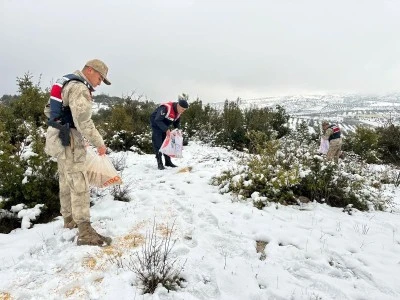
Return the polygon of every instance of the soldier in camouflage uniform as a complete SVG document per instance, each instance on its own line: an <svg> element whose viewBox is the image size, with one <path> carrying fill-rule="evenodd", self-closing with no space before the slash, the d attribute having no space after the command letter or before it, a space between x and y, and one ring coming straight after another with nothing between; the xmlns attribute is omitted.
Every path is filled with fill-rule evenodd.
<svg viewBox="0 0 400 300"><path fill-rule="evenodd" d="M92 99L91 92L99 85L103 82L108 85L112 84L107 78L108 68L102 61L95 59L86 63L82 71L76 71L72 74L79 76L83 81L72 80L66 83L62 88L61 93L62 103L63 107L69 107L72 115L73 123L75 128L70 128L70 145L65 147L61 145L59 135L59 129L49 126L46 137L46 152L50 155L57 158L59 178L61 213L64 219L64 228L71 228L78 227L79 233L77 243L79 245L92 245L103 246L111 243L111 238L100 235L92 228L90 221L90 201L89 188L85 164L86 155L85 142L84 138L97 148L99 155L106 155L106 146L101 136L95 126L91 118L92 114ZM50 105L48 104L45 109L45 113L49 118L50 114Z"/></svg>
<svg viewBox="0 0 400 300"><path fill-rule="evenodd" d="M337 125L333 124L330 125L327 121L323 121L322 124L323 133L322 136L323 139L329 140L329 149L326 156L327 160L333 160L337 163L339 158L341 154L342 141L340 129Z"/></svg>

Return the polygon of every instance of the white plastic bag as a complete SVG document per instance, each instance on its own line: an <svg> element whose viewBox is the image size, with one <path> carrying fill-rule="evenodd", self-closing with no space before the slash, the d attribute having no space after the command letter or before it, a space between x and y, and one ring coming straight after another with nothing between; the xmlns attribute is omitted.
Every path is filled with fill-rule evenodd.
<svg viewBox="0 0 400 300"><path fill-rule="evenodd" d="M321 137L320 145L319 150L319 152L323 154L327 154L327 153L329 149L329 141L325 139L324 139Z"/></svg>
<svg viewBox="0 0 400 300"><path fill-rule="evenodd" d="M182 156L183 144L183 138L182 133L179 129L175 129L169 133L166 137L159 151L162 153L167 155L171 157L181 158Z"/></svg>
<svg viewBox="0 0 400 300"><path fill-rule="evenodd" d="M115 169L112 163L106 155L100 156L96 153L88 146L86 157L86 166L89 185L102 188L114 185L122 184L122 180L118 173Z"/></svg>

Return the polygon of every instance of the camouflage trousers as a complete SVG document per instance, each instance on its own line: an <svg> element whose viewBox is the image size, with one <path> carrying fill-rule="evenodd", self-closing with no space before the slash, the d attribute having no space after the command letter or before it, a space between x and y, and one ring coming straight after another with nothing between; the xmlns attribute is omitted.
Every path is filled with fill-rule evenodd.
<svg viewBox="0 0 400 300"><path fill-rule="evenodd" d="M82 156L77 159L72 152L70 147L66 147L65 154L65 158L57 160L58 164L59 180L61 213L64 218L72 216L73 220L78 224L85 222L90 222L90 203L89 186L86 171L85 160Z"/></svg>
<svg viewBox="0 0 400 300"><path fill-rule="evenodd" d="M329 145L329 149L326 156L327 160L333 160L336 162L338 162L339 157L341 153L342 139L340 138L336 139L334 139L330 141Z"/></svg>

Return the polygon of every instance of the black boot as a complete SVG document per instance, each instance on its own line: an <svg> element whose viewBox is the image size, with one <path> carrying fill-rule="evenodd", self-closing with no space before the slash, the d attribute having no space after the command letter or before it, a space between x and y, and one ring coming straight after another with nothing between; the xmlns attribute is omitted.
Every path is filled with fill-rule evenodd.
<svg viewBox="0 0 400 300"><path fill-rule="evenodd" d="M165 166L172 167L178 167L174 164L173 164L170 157L164 154L165 162Z"/></svg>
<svg viewBox="0 0 400 300"><path fill-rule="evenodd" d="M165 168L162 161L162 155L161 153L157 153L156 156L158 167L159 171L160 170L166 169Z"/></svg>

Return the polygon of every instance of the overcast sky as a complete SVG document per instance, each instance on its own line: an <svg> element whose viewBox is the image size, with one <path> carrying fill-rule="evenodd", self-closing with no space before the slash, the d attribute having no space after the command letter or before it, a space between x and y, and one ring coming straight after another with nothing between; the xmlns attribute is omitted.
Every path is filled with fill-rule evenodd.
<svg viewBox="0 0 400 300"><path fill-rule="evenodd" d="M70 0L66 1L46 0L0 0L0 95L16 93L16 77L30 71L36 81L42 73L41 85L47 88L52 80L82 67L88 59L99 58L108 63L111 86L101 85L96 92L117 96L127 95L134 91L156 102L176 99L184 91L192 99L198 97L207 103L240 97L244 99L280 95L321 92L336 92L385 93L400 90L400 1L394 0L217 0L112 0Z"/></svg>

